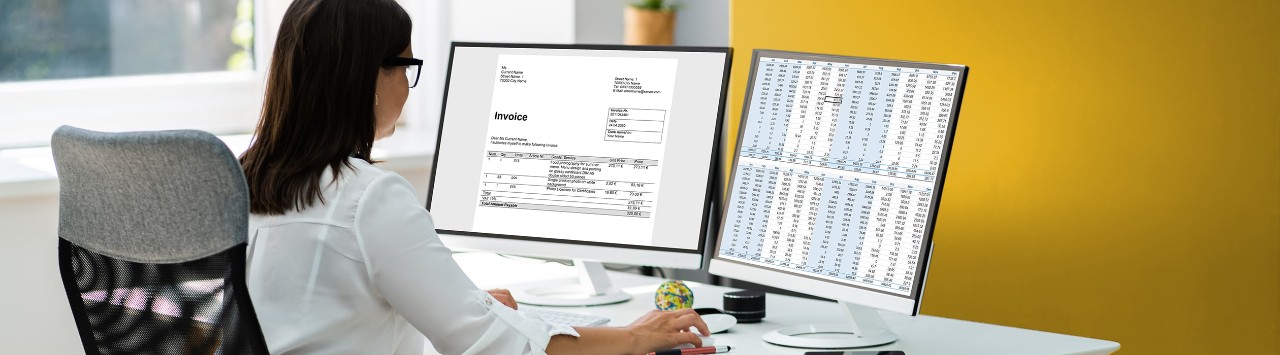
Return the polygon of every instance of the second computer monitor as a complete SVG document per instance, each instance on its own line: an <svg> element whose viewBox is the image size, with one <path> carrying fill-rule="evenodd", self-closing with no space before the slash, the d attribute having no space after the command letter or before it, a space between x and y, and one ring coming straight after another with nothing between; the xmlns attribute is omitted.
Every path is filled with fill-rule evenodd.
<svg viewBox="0 0 1280 355"><path fill-rule="evenodd" d="M453 43L438 145L427 204L442 238L450 247L534 256L681 268L699 268L703 262L704 236L708 227L715 161L730 59L727 48L653 47Z"/></svg>
<svg viewBox="0 0 1280 355"><path fill-rule="evenodd" d="M769 333L764 339L772 343L797 347L836 348L878 345L896 340L874 308L914 315L918 312L930 254L933 230L968 68L964 66L780 51L758 50L754 52L724 222L709 269L712 274L759 283L841 301L850 322L832 326L802 325ZM797 335L839 332L855 336L814 338Z"/></svg>

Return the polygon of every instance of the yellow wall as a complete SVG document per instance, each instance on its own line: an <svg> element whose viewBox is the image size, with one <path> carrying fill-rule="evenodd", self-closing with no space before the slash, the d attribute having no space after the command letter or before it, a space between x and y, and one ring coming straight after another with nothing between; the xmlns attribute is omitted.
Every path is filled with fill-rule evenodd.
<svg viewBox="0 0 1280 355"><path fill-rule="evenodd" d="M731 45L735 50L728 128L735 138L752 49L776 49L961 64L971 67L936 231L935 248L923 308L927 314L1119 341L1125 354L1280 354L1280 61L1280 1L937 1L778 1L736 0L731 3Z"/></svg>

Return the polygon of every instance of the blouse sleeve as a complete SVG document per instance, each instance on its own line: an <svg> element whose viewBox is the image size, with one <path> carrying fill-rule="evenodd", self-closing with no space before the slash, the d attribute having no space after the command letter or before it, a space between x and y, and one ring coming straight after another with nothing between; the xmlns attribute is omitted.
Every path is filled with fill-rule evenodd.
<svg viewBox="0 0 1280 355"><path fill-rule="evenodd" d="M431 341L437 351L443 354L543 354L551 336L559 334L579 336L573 328L524 317L519 313L503 305L471 281L453 259L451 250L444 246L435 232L434 223L407 181L398 175L390 173L376 178L367 188L357 207L354 228L373 288L404 318Z"/></svg>

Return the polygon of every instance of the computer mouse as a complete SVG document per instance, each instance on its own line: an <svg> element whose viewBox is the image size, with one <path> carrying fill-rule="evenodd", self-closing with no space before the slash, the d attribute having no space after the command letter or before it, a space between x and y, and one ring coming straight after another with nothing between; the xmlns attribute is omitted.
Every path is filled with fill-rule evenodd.
<svg viewBox="0 0 1280 355"><path fill-rule="evenodd" d="M720 333L725 331L737 324L737 318L731 315L725 314L718 309L712 308L700 308L695 310L701 317L708 327L708 330L712 333Z"/></svg>

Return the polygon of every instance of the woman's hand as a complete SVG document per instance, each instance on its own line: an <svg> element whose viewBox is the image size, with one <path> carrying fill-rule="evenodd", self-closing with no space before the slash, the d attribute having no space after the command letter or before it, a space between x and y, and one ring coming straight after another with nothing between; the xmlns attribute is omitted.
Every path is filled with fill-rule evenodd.
<svg viewBox="0 0 1280 355"><path fill-rule="evenodd" d="M509 290L505 289L491 289L486 291L501 303L506 306L513 309L518 309L517 303L512 295Z"/></svg>
<svg viewBox="0 0 1280 355"><path fill-rule="evenodd" d="M697 347L702 345L702 341L697 334L690 332L690 328L696 328L698 332L705 336L710 335L707 325L693 309L684 309L675 311L651 311L632 322L632 323L624 328L630 332L637 343L637 349L642 349L646 352L672 348L681 344L690 343Z"/></svg>
<svg viewBox="0 0 1280 355"><path fill-rule="evenodd" d="M696 333L690 331L690 328L696 328L698 332L704 335L710 335L707 326L698 314L691 309L675 311L652 311L640 317L626 327L574 327L581 336L558 335L552 336L546 349L547 354L642 354L659 350L669 349L685 343L701 346L702 342Z"/></svg>

